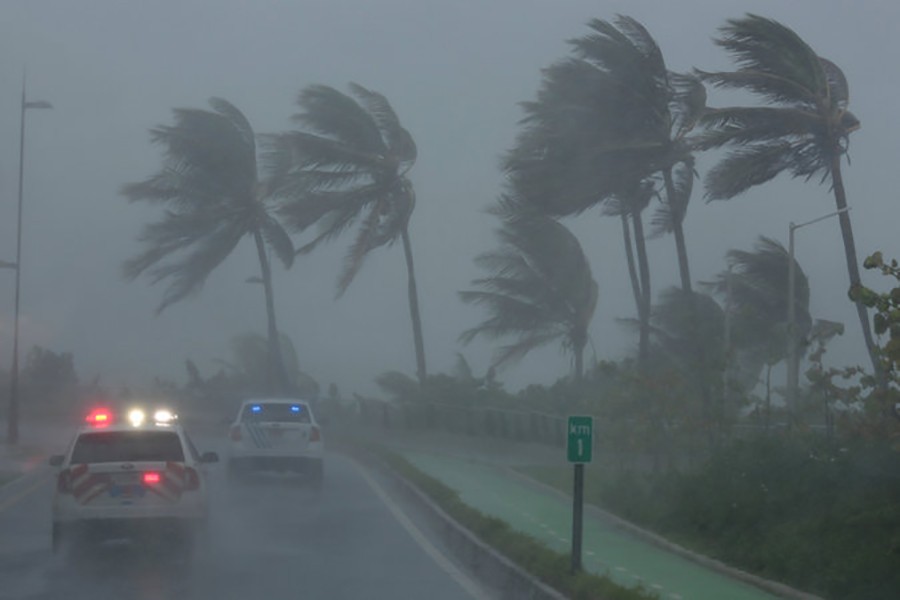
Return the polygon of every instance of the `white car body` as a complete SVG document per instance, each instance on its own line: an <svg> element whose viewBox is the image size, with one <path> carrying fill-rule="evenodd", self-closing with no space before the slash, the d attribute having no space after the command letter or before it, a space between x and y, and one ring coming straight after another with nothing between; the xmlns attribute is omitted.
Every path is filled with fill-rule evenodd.
<svg viewBox="0 0 900 600"><path fill-rule="evenodd" d="M157 534L188 542L197 531L205 529L209 510L209 494L204 465L219 460L213 452L200 457L184 430L178 425L144 425L115 424L104 427L86 426L78 431L65 454L50 460L60 468L52 503L53 545L55 551L64 539L132 537L136 534Z"/></svg>
<svg viewBox="0 0 900 600"><path fill-rule="evenodd" d="M233 476L250 471L294 471L307 474L315 486L321 484L323 473L324 449L324 436L321 427L316 419L310 401L290 398L255 398L243 401L236 417L230 428L228 454L228 473Z"/></svg>

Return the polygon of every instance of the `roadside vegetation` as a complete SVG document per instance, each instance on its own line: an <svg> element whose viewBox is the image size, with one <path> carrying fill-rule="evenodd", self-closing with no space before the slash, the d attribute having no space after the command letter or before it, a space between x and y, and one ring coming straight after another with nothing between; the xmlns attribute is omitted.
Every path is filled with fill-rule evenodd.
<svg viewBox="0 0 900 600"><path fill-rule="evenodd" d="M456 492L438 480L421 471L404 458L382 447L372 446L367 448L408 481L416 486L449 515L489 545L546 584L575 600L652 600L660 596L641 587L627 588L615 583L607 577L583 572L571 573L570 555L556 552L534 538L513 529L501 519L487 516L464 503Z"/></svg>

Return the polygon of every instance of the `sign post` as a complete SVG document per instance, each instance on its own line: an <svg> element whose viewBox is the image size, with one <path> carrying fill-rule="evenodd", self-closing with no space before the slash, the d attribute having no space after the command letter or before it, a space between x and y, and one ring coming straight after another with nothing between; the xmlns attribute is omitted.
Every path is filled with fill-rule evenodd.
<svg viewBox="0 0 900 600"><path fill-rule="evenodd" d="M572 536L571 569L573 573L582 569L583 498L584 474L584 464L592 461L593 434L593 418L589 416L569 416L567 426L567 457L569 462L574 464L573 512Z"/></svg>

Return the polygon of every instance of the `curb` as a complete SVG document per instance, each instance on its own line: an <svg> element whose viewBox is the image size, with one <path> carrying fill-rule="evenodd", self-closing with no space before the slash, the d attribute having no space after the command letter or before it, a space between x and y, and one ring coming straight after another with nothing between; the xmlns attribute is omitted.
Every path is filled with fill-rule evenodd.
<svg viewBox="0 0 900 600"><path fill-rule="evenodd" d="M611 513L593 504L585 503L584 508L586 512L600 518L646 542L721 574L748 584L787 600L826 600L821 597L789 586L780 582L772 581L728 565L722 562L685 548L659 535ZM494 469L511 478L567 501L571 502L571 496L560 490L517 471L511 467L496 464L486 460L449 454L443 455ZM431 453L440 456L441 453L433 452Z"/></svg>
<svg viewBox="0 0 900 600"><path fill-rule="evenodd" d="M474 577L492 591L499 592L499 598L506 600L566 600L566 596L540 581L483 541L448 514L415 485L404 478L375 456L345 446L342 450L368 467L373 468L390 480L395 491L420 507L454 555Z"/></svg>

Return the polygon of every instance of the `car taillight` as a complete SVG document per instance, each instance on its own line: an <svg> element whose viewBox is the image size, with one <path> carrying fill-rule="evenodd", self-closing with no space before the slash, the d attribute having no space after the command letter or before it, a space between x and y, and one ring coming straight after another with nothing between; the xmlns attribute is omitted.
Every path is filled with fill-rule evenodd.
<svg viewBox="0 0 900 600"><path fill-rule="evenodd" d="M321 440L321 435L319 429L316 427L312 427L311 430L309 441L312 442L317 442Z"/></svg>
<svg viewBox="0 0 900 600"><path fill-rule="evenodd" d="M240 441L242 438L241 429L239 425L236 425L231 427L230 434L230 438L234 441Z"/></svg>
<svg viewBox="0 0 900 600"><path fill-rule="evenodd" d="M57 479L57 492L63 494L67 494L71 492L71 485L69 473L67 469L59 472Z"/></svg>
<svg viewBox="0 0 900 600"><path fill-rule="evenodd" d="M155 485L161 483L161 474L158 472L149 471L143 473L142 481L146 485Z"/></svg>
<svg viewBox="0 0 900 600"><path fill-rule="evenodd" d="M191 491L199 489L200 485L200 481L198 472L192 468L185 468L185 491Z"/></svg>

